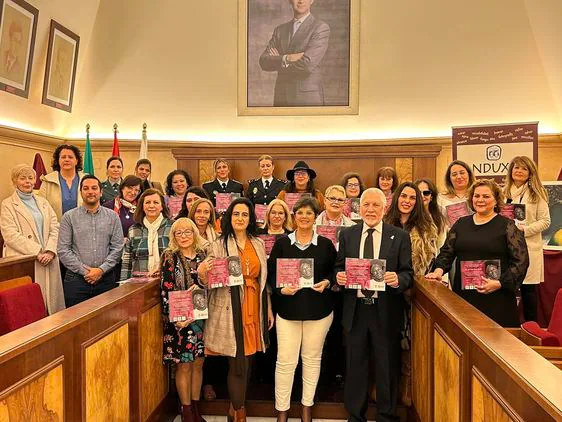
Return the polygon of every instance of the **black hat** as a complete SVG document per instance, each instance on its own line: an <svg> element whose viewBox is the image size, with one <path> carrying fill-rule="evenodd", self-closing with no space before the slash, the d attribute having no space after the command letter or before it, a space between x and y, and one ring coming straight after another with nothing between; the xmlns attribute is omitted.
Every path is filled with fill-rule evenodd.
<svg viewBox="0 0 562 422"><path fill-rule="evenodd" d="M294 165L293 169L290 169L286 172L286 176L288 180L293 181L294 179L294 175L295 171L300 170L306 170L308 173L311 180L316 178L316 173L313 169L309 168L308 164L303 161L299 161Z"/></svg>

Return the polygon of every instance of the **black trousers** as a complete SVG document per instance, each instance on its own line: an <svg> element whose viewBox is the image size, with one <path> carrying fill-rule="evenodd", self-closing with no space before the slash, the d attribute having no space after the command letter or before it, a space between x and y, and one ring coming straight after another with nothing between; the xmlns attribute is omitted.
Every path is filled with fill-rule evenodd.
<svg viewBox="0 0 562 422"><path fill-rule="evenodd" d="M64 279L63 286L66 308L70 307L117 287L115 271L113 269L107 272L100 278L96 284L91 284L85 281L84 277L67 269Z"/></svg>
<svg viewBox="0 0 562 422"><path fill-rule="evenodd" d="M538 284L522 284L520 288L521 293L521 297L523 308L524 317L525 321L537 321L538 298L537 294Z"/></svg>
<svg viewBox="0 0 562 422"><path fill-rule="evenodd" d="M390 421L399 421L396 410L399 394L400 364L400 332L389 335L388 331L380 322L378 304L368 305L361 303L358 298L351 332L346 333L346 380L344 390L344 400L345 408L350 415L349 422L367 422L366 413L368 406L369 380L369 357L374 363L374 376L377 393L377 414L376 418L377 422Z"/></svg>

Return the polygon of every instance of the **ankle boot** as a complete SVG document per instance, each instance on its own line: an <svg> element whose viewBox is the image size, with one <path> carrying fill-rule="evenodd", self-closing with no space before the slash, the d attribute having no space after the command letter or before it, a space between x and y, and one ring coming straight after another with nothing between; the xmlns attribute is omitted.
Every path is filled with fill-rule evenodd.
<svg viewBox="0 0 562 422"><path fill-rule="evenodd" d="M306 406L302 405L302 412L301 421L304 422L312 422L312 406Z"/></svg>
<svg viewBox="0 0 562 422"><path fill-rule="evenodd" d="M182 422L197 422L194 417L193 409L193 405L182 405L182 414L181 412L182 418Z"/></svg>
<svg viewBox="0 0 562 422"><path fill-rule="evenodd" d="M206 421L201 415L199 409L199 401L193 400L192 401L192 406L194 417L194 421L197 422L206 422Z"/></svg>

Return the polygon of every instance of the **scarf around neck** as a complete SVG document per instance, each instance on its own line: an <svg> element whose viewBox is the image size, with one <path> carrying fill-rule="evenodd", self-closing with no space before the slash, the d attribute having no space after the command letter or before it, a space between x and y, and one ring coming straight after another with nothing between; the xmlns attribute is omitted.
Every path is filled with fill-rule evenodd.
<svg viewBox="0 0 562 422"><path fill-rule="evenodd" d="M148 268L147 266L149 272L158 269L160 264L159 241L158 230L164 218L164 217L161 213L158 218L154 222L150 223L146 217L144 217L143 222L144 226L148 229L148 264Z"/></svg>

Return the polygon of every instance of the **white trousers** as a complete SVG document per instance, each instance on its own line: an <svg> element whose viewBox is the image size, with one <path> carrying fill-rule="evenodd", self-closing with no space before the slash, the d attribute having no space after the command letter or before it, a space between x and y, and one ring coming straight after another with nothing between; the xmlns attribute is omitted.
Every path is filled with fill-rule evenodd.
<svg viewBox="0 0 562 422"><path fill-rule="evenodd" d="M312 406L314 402L314 397L320 373L322 352L326 336L333 320L333 312L326 317L319 320L303 321L293 321L284 319L277 315L276 320L276 325L278 344L278 351L275 375L275 406L278 411L285 411L289 409L295 370L297 366L300 354L302 361L302 377L303 383L301 404L305 406Z"/></svg>

